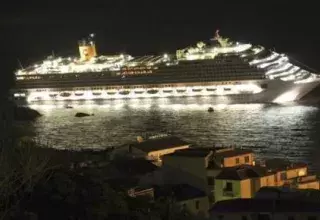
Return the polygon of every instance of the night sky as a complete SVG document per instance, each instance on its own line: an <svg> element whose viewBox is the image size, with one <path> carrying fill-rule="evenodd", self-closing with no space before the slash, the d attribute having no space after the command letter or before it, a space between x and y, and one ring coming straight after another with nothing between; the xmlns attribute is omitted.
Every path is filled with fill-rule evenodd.
<svg viewBox="0 0 320 220"><path fill-rule="evenodd" d="M220 29L221 35L240 41L263 45L270 48L274 48L279 52L283 52L315 69L320 70L320 35L319 31L320 15L317 1L299 1L295 3L291 1L250 1L194 1L157 1L112 0L98 1L61 1L44 2L20 1L12 1L0 8L0 21L2 49L1 62L1 75L2 89L10 86L8 79L14 70L18 68L18 59L26 66L51 54L53 49L56 55L78 55L77 41L91 33L96 33L98 53L109 54L124 52L134 55L141 55L152 53L174 52L178 48L182 48L201 40L206 40L212 37L216 29Z"/></svg>

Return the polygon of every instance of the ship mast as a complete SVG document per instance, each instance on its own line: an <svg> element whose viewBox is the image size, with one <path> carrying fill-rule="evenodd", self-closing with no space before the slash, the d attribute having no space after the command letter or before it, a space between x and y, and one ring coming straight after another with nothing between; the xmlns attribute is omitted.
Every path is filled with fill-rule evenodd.
<svg viewBox="0 0 320 220"><path fill-rule="evenodd" d="M215 33L215 35L213 39L218 41L222 48L223 47L227 47L229 45L228 38L225 38L221 37L219 33L220 31L218 28Z"/></svg>
<svg viewBox="0 0 320 220"><path fill-rule="evenodd" d="M24 69L22 64L20 60L18 58L17 60L19 65L22 70Z"/></svg>

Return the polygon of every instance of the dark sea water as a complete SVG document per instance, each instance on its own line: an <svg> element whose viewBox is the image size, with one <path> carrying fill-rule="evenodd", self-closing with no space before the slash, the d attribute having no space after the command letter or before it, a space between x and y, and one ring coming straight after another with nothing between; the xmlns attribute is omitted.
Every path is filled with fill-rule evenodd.
<svg viewBox="0 0 320 220"><path fill-rule="evenodd" d="M211 106L209 97L202 98L179 98L120 100L107 101L99 103L85 102L68 103L75 108L71 109L64 108L63 104L31 105L31 107L41 112L43 116L33 123L22 124L35 132L36 139L53 147L58 148L82 149L87 148L104 148L121 145L136 140L137 136L143 136L148 132L153 134L168 133L181 137L199 147L211 146L214 144L243 146L254 149L258 158L285 158L295 161L303 161L309 163L314 170L320 171L320 111L318 107L306 106L296 104L284 105L262 104L250 104L218 105L212 106L215 111L210 113L206 110ZM76 112L94 113L94 116L79 118L74 117Z"/></svg>

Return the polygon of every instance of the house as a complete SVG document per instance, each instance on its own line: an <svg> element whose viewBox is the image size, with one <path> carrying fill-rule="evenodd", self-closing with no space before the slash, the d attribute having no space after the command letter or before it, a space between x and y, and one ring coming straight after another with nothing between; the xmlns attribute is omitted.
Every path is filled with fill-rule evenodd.
<svg viewBox="0 0 320 220"><path fill-rule="evenodd" d="M220 165L221 163L222 167L231 167L245 164L250 165L254 165L255 163L254 159L254 155L253 151L248 149L234 148L226 148L228 149L221 150L217 150L215 154L215 158L218 162L220 159Z"/></svg>
<svg viewBox="0 0 320 220"><path fill-rule="evenodd" d="M155 193L155 199L161 200L162 198L164 201L164 203L172 203L179 209L185 210L195 216L204 217L208 217L208 212L210 207L206 193L198 189L187 184L178 184L176 185L172 185L156 186L154 187Z"/></svg>
<svg viewBox="0 0 320 220"><path fill-rule="evenodd" d="M307 165L302 163L292 163L277 159L277 160L266 161L265 166L257 166L243 165L235 167L231 167L223 168L219 174L215 178L216 183L215 194L215 201L238 198L250 198L254 197L256 192L258 192L261 187L274 186L285 186L300 189L319 189L319 181L315 175L308 175Z"/></svg>
<svg viewBox="0 0 320 220"><path fill-rule="evenodd" d="M161 161L162 156L168 154L175 152L177 150L186 149L190 147L190 144L184 141L177 137L173 136L162 136L160 137L150 138L146 140L141 140L135 143L129 145L128 149L129 153L137 157L141 157L145 158L149 160Z"/></svg>
<svg viewBox="0 0 320 220"><path fill-rule="evenodd" d="M164 156L162 162L163 162L162 167L166 177L164 181L172 184L187 183L205 192L212 203L214 202L214 192L215 178L219 173L223 167L227 167L236 164L254 164L253 154L252 150L229 148L216 148L218 147L210 148L202 148L191 148L174 151L176 152Z"/></svg>
<svg viewBox="0 0 320 220"><path fill-rule="evenodd" d="M284 200L262 199L236 199L232 200L226 200L217 202L210 210L210 220L257 220L261 219L266 220L281 220L285 219L292 220L315 220L320 218L320 204L302 201L294 200Z"/></svg>
<svg viewBox="0 0 320 220"><path fill-rule="evenodd" d="M289 161L281 159L270 159L265 161L265 167L269 170L271 170L275 172L276 184L278 186L289 185L293 185L293 183L297 183L297 187L299 188L300 187L305 189L308 188L317 188L317 186L319 190L319 183L316 177L317 176L307 176L308 172L308 168L307 164L303 163L292 163Z"/></svg>
<svg viewBox="0 0 320 220"><path fill-rule="evenodd" d="M270 172L269 170L264 167L246 165L242 165L242 166L223 168L219 174L215 178L215 189L214 191L215 201L227 200L237 198L252 198L259 189L264 186L275 186L275 177L274 172Z"/></svg>

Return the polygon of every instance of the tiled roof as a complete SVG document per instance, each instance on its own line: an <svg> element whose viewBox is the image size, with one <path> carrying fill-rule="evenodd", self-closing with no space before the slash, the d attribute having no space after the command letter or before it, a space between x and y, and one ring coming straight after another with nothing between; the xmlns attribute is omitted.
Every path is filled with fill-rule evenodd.
<svg viewBox="0 0 320 220"><path fill-rule="evenodd" d="M265 166L269 169L275 171L287 170L291 169L295 169L307 167L307 164L303 163L293 163L289 161L281 159L277 159L278 158L274 159L270 159L265 161Z"/></svg>
<svg viewBox="0 0 320 220"><path fill-rule="evenodd" d="M253 213L264 212L320 212L320 204L318 203L308 202L296 200L285 200L263 199L235 199L229 200L220 201L215 204L210 211L212 214L225 213L238 213L249 212Z"/></svg>
<svg viewBox="0 0 320 220"><path fill-rule="evenodd" d="M145 152L149 152L167 149L174 148L182 146L188 145L190 144L186 142L177 137L173 136L169 136L167 137L157 138L153 139L149 139L142 142L138 143L131 144L132 147L139 149Z"/></svg>
<svg viewBox="0 0 320 220"><path fill-rule="evenodd" d="M241 180L264 176L268 174L268 170L266 168L257 166L241 165L243 166L231 167L223 168L219 174L217 175L216 179L231 180Z"/></svg>

